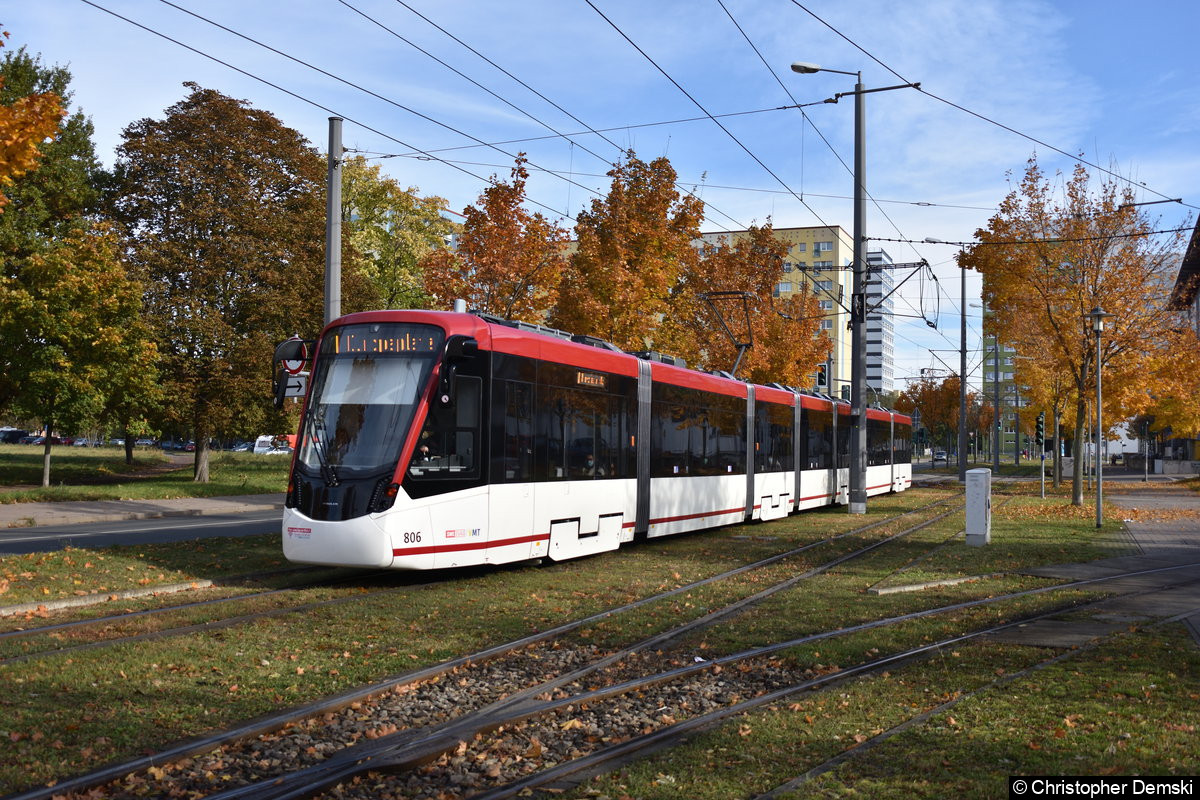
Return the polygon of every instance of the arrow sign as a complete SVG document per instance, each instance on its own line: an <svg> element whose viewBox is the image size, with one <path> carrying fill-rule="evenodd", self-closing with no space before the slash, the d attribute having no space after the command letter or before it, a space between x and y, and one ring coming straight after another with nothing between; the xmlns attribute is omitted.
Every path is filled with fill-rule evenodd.
<svg viewBox="0 0 1200 800"><path fill-rule="evenodd" d="M302 397L306 394L309 375L307 372L301 372L297 374L289 375L286 379L284 397ZM287 362L284 362L286 370Z"/></svg>

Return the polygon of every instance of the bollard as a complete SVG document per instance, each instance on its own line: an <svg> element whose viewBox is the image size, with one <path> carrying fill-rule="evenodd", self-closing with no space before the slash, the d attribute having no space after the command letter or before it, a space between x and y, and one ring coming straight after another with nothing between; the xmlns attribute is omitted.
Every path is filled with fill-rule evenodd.
<svg viewBox="0 0 1200 800"><path fill-rule="evenodd" d="M982 546L990 543L991 508L990 497L991 469L978 468L966 471L966 544L970 546Z"/></svg>

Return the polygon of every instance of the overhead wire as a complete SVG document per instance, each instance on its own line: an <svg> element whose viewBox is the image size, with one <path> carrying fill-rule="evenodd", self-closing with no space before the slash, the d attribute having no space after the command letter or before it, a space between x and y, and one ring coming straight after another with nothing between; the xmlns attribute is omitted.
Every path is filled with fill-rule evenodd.
<svg viewBox="0 0 1200 800"><path fill-rule="evenodd" d="M403 0L396 0L397 3L517 83L577 123L587 128L587 132L598 136L623 154L625 149L611 139L589 125L509 71L415 9ZM710 208L718 214L744 230L745 225L716 207L702 200L706 208ZM696 195L680 183L676 182L677 188L694 198ZM563 136L548 125L542 124L559 136ZM345 0L338 1L352 8ZM600 159L601 157L590 151L586 151Z"/></svg>
<svg viewBox="0 0 1200 800"><path fill-rule="evenodd" d="M727 7L723 0L715 0L749 46L758 57L760 61L793 103L797 103L796 99L765 58L755 43ZM858 179L854 172L825 136L801 108L802 118L811 125L830 151L854 180ZM903 232L864 185L861 190L891 226L902 237ZM902 294L898 298L919 314L923 314L923 310L916 307L908 297ZM921 255L915 248L911 248L920 259ZM803 195L803 186L800 191Z"/></svg>
<svg viewBox="0 0 1200 800"><path fill-rule="evenodd" d="M289 96L301 102L343 119L361 128L412 150L422 152L419 148L392 135L384 132L354 118L234 65L198 48L192 46L103 6L93 0L79 0L101 11L207 59ZM478 175L457 165L442 160L430 154L430 158L484 183L495 184L495 180ZM560 211L529 197L529 202L568 219L573 219Z"/></svg>
<svg viewBox="0 0 1200 800"><path fill-rule="evenodd" d="M598 8L592 0L584 1L619 35L701 111L763 169L811 212L825 228L832 227L822 219L819 213L814 209L765 163L702 104L665 70L656 61L613 21Z"/></svg>
<svg viewBox="0 0 1200 800"><path fill-rule="evenodd" d="M171 7L237 37L263 48L334 80L402 110L417 117L482 145L487 145L484 141L473 135L360 85L332 73L204 16L181 6L169 0L158 0L163 4ZM584 190L599 194L596 190L573 181L551 170L543 168L547 173L573 184ZM489 147L494 150L515 160L518 155L494 146ZM570 219L569 212L557 212ZM528 160L531 165L538 166L534 161Z"/></svg>
<svg viewBox="0 0 1200 800"><path fill-rule="evenodd" d="M918 91L949 106L1062 155L1075 160L1112 177L1145 190L1166 200L1176 200L1128 177L1087 160L1080 154L1073 154L1024 132L934 94L923 87L918 87ZM906 78L828 22L813 12L798 0L791 0L792 3L884 69L901 80L907 82ZM1187 207L1200 210L1200 207L1182 203Z"/></svg>

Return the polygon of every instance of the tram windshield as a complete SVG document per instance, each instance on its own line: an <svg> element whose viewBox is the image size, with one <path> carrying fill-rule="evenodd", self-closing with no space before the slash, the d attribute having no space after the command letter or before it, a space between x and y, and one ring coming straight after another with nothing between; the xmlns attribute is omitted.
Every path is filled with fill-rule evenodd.
<svg viewBox="0 0 1200 800"><path fill-rule="evenodd" d="M349 325L329 331L322 340L314 370L313 384L302 432L298 464L310 472L320 472L332 486L344 477L365 476L395 466L423 390L442 347L443 331L431 326L394 323Z"/></svg>

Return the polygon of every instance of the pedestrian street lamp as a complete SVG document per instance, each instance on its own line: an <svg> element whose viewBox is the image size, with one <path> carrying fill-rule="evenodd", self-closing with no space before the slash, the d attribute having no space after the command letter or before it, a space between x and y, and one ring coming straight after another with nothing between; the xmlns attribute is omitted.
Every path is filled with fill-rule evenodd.
<svg viewBox="0 0 1200 800"><path fill-rule="evenodd" d="M1096 528L1102 527L1103 519L1102 499L1103 493L1103 461L1101 453L1101 446L1103 434L1102 413L1102 368L1101 335L1104 329L1106 317L1114 316L1103 311L1099 305L1083 317L1091 320L1095 338L1096 378L1096 444L1095 465L1096 487Z"/></svg>
<svg viewBox="0 0 1200 800"><path fill-rule="evenodd" d="M865 292L866 250L865 131L865 94L902 88L919 88L920 83L914 83L870 89L863 87L861 71L842 71L807 62L793 62L791 66L792 71L801 74L827 72L856 76L854 91L837 93L824 102L835 103L845 96L853 95L855 99L854 128L853 272L850 321L851 329L851 433L849 475L849 499L848 510L850 514L865 514L867 510L866 465L866 418L865 407L866 373L866 299Z"/></svg>

